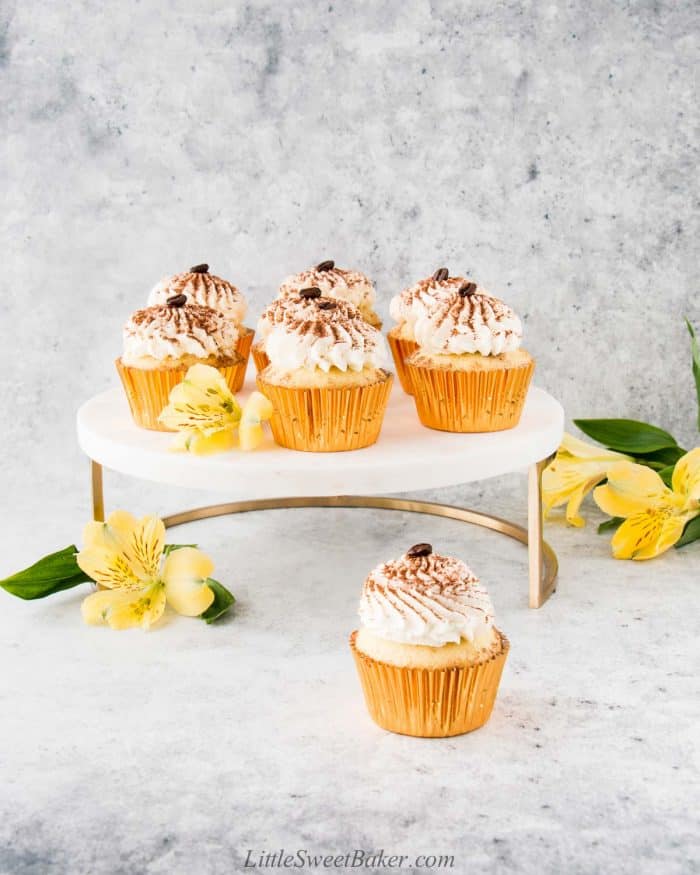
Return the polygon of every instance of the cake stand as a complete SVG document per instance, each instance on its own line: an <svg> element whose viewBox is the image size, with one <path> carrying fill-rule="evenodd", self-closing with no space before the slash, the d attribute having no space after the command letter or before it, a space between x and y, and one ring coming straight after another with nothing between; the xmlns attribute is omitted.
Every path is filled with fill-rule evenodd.
<svg viewBox="0 0 700 875"><path fill-rule="evenodd" d="M77 413L78 440L91 463L93 519L104 521L103 466L131 476L160 483L227 493L228 502L184 511L163 518L167 527L221 515L277 508L324 507L363 507L415 512L450 518L494 530L529 546L529 606L539 608L554 590L557 572L557 557L542 537L541 472L559 445L563 434L564 414L560 403L541 389L531 387L519 426L508 431L486 434L451 434L425 428L419 423L412 398L403 392L397 381L392 391L380 439L374 446L356 451L335 453L303 453L277 447L268 436L264 445L251 454L237 451L202 457L169 451L174 435L140 429L133 423L122 388L107 390L85 403ZM519 470L528 470L528 529L503 519L461 507L385 496L389 494L464 484ZM249 380L241 394L243 400L255 386Z"/></svg>

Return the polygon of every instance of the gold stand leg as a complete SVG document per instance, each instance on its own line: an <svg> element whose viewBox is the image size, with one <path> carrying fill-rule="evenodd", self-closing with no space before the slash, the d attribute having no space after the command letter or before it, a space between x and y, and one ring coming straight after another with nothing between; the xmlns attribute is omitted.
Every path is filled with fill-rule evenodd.
<svg viewBox="0 0 700 875"><path fill-rule="evenodd" d="M534 608L539 608L555 590L558 564L552 550L553 562L553 567L547 568L545 562L545 543L543 537L542 481L542 473L550 459L546 459L533 464L530 468L528 474L528 550L529 572L529 607Z"/></svg>
<svg viewBox="0 0 700 875"><path fill-rule="evenodd" d="M104 522L105 518L104 509L103 475L102 466L94 461L91 461L91 492L92 498L93 520L100 522Z"/></svg>

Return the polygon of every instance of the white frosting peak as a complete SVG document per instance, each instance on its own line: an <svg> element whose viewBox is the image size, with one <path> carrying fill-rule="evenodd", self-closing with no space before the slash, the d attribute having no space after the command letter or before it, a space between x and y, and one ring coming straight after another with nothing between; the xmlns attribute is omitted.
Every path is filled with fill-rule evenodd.
<svg viewBox="0 0 700 875"><path fill-rule="evenodd" d="M380 565L371 572L364 584L360 604L359 613L363 626L380 638L415 645L440 646L465 639L478 648L490 646L493 634L493 608L487 592L478 579L462 560L431 553L426 556L412 557L407 554L399 559Z"/></svg>
<svg viewBox="0 0 700 875"><path fill-rule="evenodd" d="M296 294L303 289L311 287L319 288L323 296L346 301L354 305L366 316L373 311L375 300L375 290L372 281L360 271L346 270L334 266L329 269L320 270L316 267L288 277L280 285L279 296L284 297Z"/></svg>
<svg viewBox="0 0 700 875"><path fill-rule="evenodd" d="M149 306L167 303L167 299L185 293L190 304L196 304L217 310L234 323L241 324L247 311L247 304L244 297L235 285L206 271L196 270L165 277L151 290L148 300Z"/></svg>
<svg viewBox="0 0 700 875"><path fill-rule="evenodd" d="M333 366L342 371L360 371L367 366L381 368L386 366L388 359L384 338L379 331L368 324L354 306L342 300L325 297L306 298L299 294L277 299L262 314L257 330L260 341L273 366L287 372L303 368L313 370L317 368L327 373Z"/></svg>
<svg viewBox="0 0 700 875"><path fill-rule="evenodd" d="M423 280L394 297L391 303L391 314L398 322L409 326L417 343L428 353L458 355L468 353L478 353L482 355L497 355L518 349L522 341L522 323L514 311L499 299L489 295L475 284L462 277L451 277L438 280L431 278Z"/></svg>
<svg viewBox="0 0 700 875"><path fill-rule="evenodd" d="M125 325L123 331L123 364L136 366L145 358L161 361L170 358L179 358L189 355L199 358L220 357L234 357L238 334L236 328L219 311L196 305L188 305L177 307L158 305L136 311Z"/></svg>

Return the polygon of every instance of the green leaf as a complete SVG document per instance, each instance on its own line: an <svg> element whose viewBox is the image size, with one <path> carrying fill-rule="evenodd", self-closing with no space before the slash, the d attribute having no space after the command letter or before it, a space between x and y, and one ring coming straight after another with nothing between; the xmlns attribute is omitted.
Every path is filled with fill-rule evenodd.
<svg viewBox="0 0 700 875"><path fill-rule="evenodd" d="M635 460L656 470L660 470L668 466L672 466L687 452L684 448L677 446L673 446L647 453L639 453L635 455Z"/></svg>
<svg viewBox="0 0 700 875"><path fill-rule="evenodd" d="M624 518L620 517L614 517L606 521L605 521L599 525L597 530L598 534L602 534L606 532L615 530L624 522Z"/></svg>
<svg viewBox="0 0 700 875"><path fill-rule="evenodd" d="M675 545L676 548L680 548L700 539L700 516L697 516L686 524L684 531L680 539Z"/></svg>
<svg viewBox="0 0 700 875"><path fill-rule="evenodd" d="M672 480L673 472L675 468L675 463L674 465L670 465L659 470L658 473L661 478L666 486L672 489Z"/></svg>
<svg viewBox="0 0 700 875"><path fill-rule="evenodd" d="M205 583L214 591L214 600L208 609L199 616L209 624L211 624L218 619L229 610L235 602L235 598L231 592L219 582L209 577Z"/></svg>
<svg viewBox="0 0 700 875"><path fill-rule="evenodd" d="M48 555L29 567L1 581L0 586L13 595L28 600L42 598L92 580L79 567L76 560L77 548L74 544L64 549Z"/></svg>
<svg viewBox="0 0 700 875"><path fill-rule="evenodd" d="M677 442L669 433L662 429L646 423L627 419L575 419L574 423L588 436L607 447L614 450L628 454L648 453L667 448L677 446Z"/></svg>
<svg viewBox="0 0 700 875"><path fill-rule="evenodd" d="M685 321L691 338L692 370L695 382L698 407L697 427L700 432L700 345L694 328L686 317Z"/></svg>
<svg viewBox="0 0 700 875"><path fill-rule="evenodd" d="M177 550L187 547L195 548L198 546L195 544L166 544L163 551L163 555L166 557L171 553Z"/></svg>

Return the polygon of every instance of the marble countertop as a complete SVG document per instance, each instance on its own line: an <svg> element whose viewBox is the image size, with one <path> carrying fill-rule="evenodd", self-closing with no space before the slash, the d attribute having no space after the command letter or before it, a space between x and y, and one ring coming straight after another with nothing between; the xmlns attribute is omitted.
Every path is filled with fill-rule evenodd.
<svg viewBox="0 0 700 875"><path fill-rule="evenodd" d="M527 610L525 551L514 541L452 521L389 512L337 509L269 512L210 520L173 531L173 540L196 541L216 559L217 575L239 598L234 615L217 626L174 616L149 634L84 627L80 619L81 589L29 604L0 593L0 658L4 667L0 695L0 872L15 875L70 873L232 873L276 850L341 855L360 849L400 855L452 855L456 872L688 874L697 866L697 683L692 658L697 656L697 545L647 564L615 562L591 524L583 533L552 523L547 535L560 557L560 588L541 611ZM363 576L375 564L421 539L465 558L487 583L512 648L493 715L486 727L465 737L423 741L386 733L369 721L347 644ZM38 516L42 528L27 527L31 496L3 512L2 575L78 537L87 513L87 491L66 498L48 494ZM515 477L429 494L523 521L524 478ZM108 505L137 508L146 501L144 486L108 477ZM198 499L177 491L158 498L181 507Z"/></svg>

